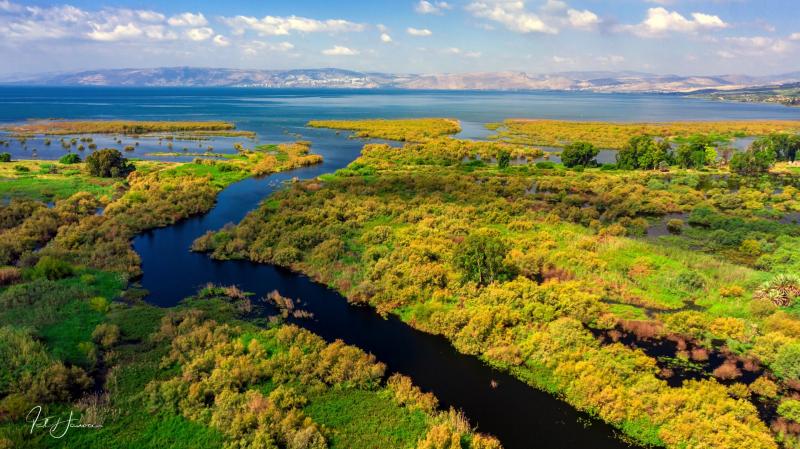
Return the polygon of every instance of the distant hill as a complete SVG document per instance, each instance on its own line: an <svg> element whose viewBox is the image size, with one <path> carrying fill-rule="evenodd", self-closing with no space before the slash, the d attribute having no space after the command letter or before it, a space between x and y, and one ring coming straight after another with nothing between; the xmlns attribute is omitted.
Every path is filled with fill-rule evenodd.
<svg viewBox="0 0 800 449"><path fill-rule="evenodd" d="M800 106L800 82L792 83L751 87L726 91L712 90L699 91L693 94L693 96L722 101L770 103L774 103L783 104L789 106Z"/></svg>
<svg viewBox="0 0 800 449"><path fill-rule="evenodd" d="M268 70L184 67L91 70L74 72L8 76L0 79L1 84L48 86L122 86L145 87L256 87L291 88L346 88L373 89L377 88L467 90L558 90L608 92L644 92L685 93L739 90L756 86L773 85L800 82L800 72L775 76L755 77L742 75L698 76L661 75L637 72L610 72L604 71L537 74L510 71L457 74L398 74L354 71L334 68L286 70Z"/></svg>

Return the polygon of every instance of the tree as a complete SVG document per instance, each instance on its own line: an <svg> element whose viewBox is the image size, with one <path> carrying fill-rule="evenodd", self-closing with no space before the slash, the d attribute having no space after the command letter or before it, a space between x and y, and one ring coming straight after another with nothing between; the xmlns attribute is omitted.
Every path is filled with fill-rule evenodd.
<svg viewBox="0 0 800 449"><path fill-rule="evenodd" d="M498 166L500 169L504 169L508 167L510 163L510 160L511 156L509 151L505 150L501 150L498 155L497 160L498 158Z"/></svg>
<svg viewBox="0 0 800 449"><path fill-rule="evenodd" d="M2 152L4 153L0 153L0 162L10 162L11 160L11 154L7 152Z"/></svg>
<svg viewBox="0 0 800 449"><path fill-rule="evenodd" d="M755 143L745 151L734 154L730 162L730 169L735 173L746 176L750 176L768 172L776 160L776 155L773 147L762 145L756 145Z"/></svg>
<svg viewBox="0 0 800 449"><path fill-rule="evenodd" d="M70 153L63 156L59 159L59 163L64 164L73 164L80 163L81 159L79 155L72 153Z"/></svg>
<svg viewBox="0 0 800 449"><path fill-rule="evenodd" d="M683 168L701 168L714 163L718 157L717 149L717 142L708 136L697 135L690 138L688 142L684 143L678 147L676 154L676 162Z"/></svg>
<svg viewBox="0 0 800 449"><path fill-rule="evenodd" d="M129 161L121 155L123 154L115 149L103 149L93 153L86 158L86 163L91 175L101 177L120 177L125 176L135 169Z"/></svg>
<svg viewBox="0 0 800 449"><path fill-rule="evenodd" d="M464 281L474 281L481 285L487 285L496 280L501 280L507 277L507 268L504 261L509 249L496 231L484 228L473 232L455 249L454 264L462 271Z"/></svg>
<svg viewBox="0 0 800 449"><path fill-rule="evenodd" d="M619 168L631 170L634 169L654 169L670 165L674 163L674 156L670 144L666 141L656 141L651 136L645 135L639 135L631 138L624 148L617 153L617 164Z"/></svg>
<svg viewBox="0 0 800 449"><path fill-rule="evenodd" d="M762 151L768 151L773 153L776 160L781 161L795 161L800 150L800 135L794 135L782 133L774 133L758 139L753 142L751 148Z"/></svg>
<svg viewBox="0 0 800 449"><path fill-rule="evenodd" d="M586 166L595 163L594 159L598 154L600 150L590 143L584 142L574 142L565 147L561 154L561 160L565 167Z"/></svg>

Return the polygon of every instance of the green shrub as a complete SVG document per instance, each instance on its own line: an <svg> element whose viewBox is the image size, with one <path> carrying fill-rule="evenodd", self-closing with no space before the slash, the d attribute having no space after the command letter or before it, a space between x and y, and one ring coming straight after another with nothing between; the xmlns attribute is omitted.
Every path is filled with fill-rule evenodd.
<svg viewBox="0 0 800 449"><path fill-rule="evenodd" d="M697 291L705 289L706 283L703 277L699 274L695 272L691 271L687 271L678 275L676 280L679 285L688 290L693 291Z"/></svg>
<svg viewBox="0 0 800 449"><path fill-rule="evenodd" d="M302 257L300 250L294 247L282 247L284 248L277 249L274 254L273 259L276 264L284 266L288 266L295 262L299 261Z"/></svg>
<svg viewBox="0 0 800 449"><path fill-rule="evenodd" d="M92 309L98 312L105 313L110 309L110 304L107 298L100 296L89 299L89 304Z"/></svg>
<svg viewBox="0 0 800 449"><path fill-rule="evenodd" d="M59 159L59 163L64 164L73 164L80 163L81 159L79 155L72 153L70 153L63 156Z"/></svg>
<svg viewBox="0 0 800 449"><path fill-rule="evenodd" d="M772 365L774 373L780 378L784 380L796 380L800 379L800 343L790 343L781 347L778 352L775 360Z"/></svg>
<svg viewBox="0 0 800 449"><path fill-rule="evenodd" d="M116 325L112 324L102 323L95 328L92 334L93 341L105 349L109 349L118 343L121 335L120 328Z"/></svg>
<svg viewBox="0 0 800 449"><path fill-rule="evenodd" d="M43 278L51 280L57 280L72 276L74 273L74 269L69 263L51 256L43 256L37 263L32 270L32 277L35 279Z"/></svg>
<svg viewBox="0 0 800 449"><path fill-rule="evenodd" d="M779 415L787 419L795 422L800 423L800 401L793 399L787 399L780 403L777 410Z"/></svg>
<svg viewBox="0 0 800 449"><path fill-rule="evenodd" d="M677 219L670 219L666 224L667 229L670 233L675 234L681 234L684 224L683 220Z"/></svg>
<svg viewBox="0 0 800 449"><path fill-rule="evenodd" d="M540 162L536 162L535 167L538 169L554 169L555 167L555 163L551 161L538 161Z"/></svg>

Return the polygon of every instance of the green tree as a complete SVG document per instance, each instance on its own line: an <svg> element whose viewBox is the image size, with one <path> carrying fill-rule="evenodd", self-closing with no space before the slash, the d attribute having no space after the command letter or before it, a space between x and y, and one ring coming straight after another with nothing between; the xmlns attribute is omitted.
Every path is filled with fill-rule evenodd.
<svg viewBox="0 0 800 449"><path fill-rule="evenodd" d="M783 133L774 133L758 139L750 146L756 150L772 152L776 160L781 161L795 161L800 150L800 135L794 135Z"/></svg>
<svg viewBox="0 0 800 449"><path fill-rule="evenodd" d="M121 155L123 154L115 149L103 149L93 153L86 158L86 163L91 175L101 177L120 177L125 176L135 169L129 161Z"/></svg>
<svg viewBox="0 0 800 449"><path fill-rule="evenodd" d="M683 168L701 168L714 163L718 155L716 148L718 145L717 141L707 136L698 135L690 138L689 141L682 144L678 148L676 154L676 162Z"/></svg>
<svg viewBox="0 0 800 449"><path fill-rule="evenodd" d="M498 154L497 161L498 159L498 166L500 169L504 169L508 167L510 165L510 161L511 157L510 152L506 150L501 150Z"/></svg>
<svg viewBox="0 0 800 449"><path fill-rule="evenodd" d="M586 166L595 163L594 159L598 154L600 150L590 143L584 142L574 142L565 147L561 154L561 160L565 167Z"/></svg>
<svg viewBox="0 0 800 449"><path fill-rule="evenodd" d="M731 171L741 175L750 176L768 172L776 160L776 155L774 149L768 146L753 144L746 151L735 153L731 159L730 164Z"/></svg>
<svg viewBox="0 0 800 449"><path fill-rule="evenodd" d="M674 163L674 158L671 146L667 141L657 141L650 136L646 135L639 135L631 138L627 144L617 154L617 164L619 168L631 170L636 169L655 169L664 166L668 166Z"/></svg>
<svg viewBox="0 0 800 449"><path fill-rule="evenodd" d="M0 162L10 162L11 160L11 154L7 152L2 152L4 153L0 153Z"/></svg>
<svg viewBox="0 0 800 449"><path fill-rule="evenodd" d="M509 248L503 241L498 232L493 230L484 228L472 232L456 249L454 257L454 263L462 273L464 281L474 281L481 285L487 285L496 280L502 280L508 277L507 267L504 261Z"/></svg>

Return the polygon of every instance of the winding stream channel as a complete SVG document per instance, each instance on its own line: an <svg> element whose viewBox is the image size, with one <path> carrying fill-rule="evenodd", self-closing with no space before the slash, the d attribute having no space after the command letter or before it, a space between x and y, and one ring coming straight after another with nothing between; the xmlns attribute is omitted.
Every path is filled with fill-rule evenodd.
<svg viewBox="0 0 800 449"><path fill-rule="evenodd" d="M141 257L144 274L140 282L150 293L147 302L164 307L174 306L182 299L195 294L200 286L210 282L220 285L235 285L260 297L275 289L285 296L303 301L303 309L313 313L314 318L292 321L330 341L340 339L373 354L387 366L387 373L399 372L412 378L416 385L435 394L444 408L452 406L462 410L479 431L497 436L507 449L535 448L539 449L574 448L610 449L627 447L612 427L574 409L566 403L544 392L535 389L508 374L489 367L475 357L458 353L445 338L418 331L393 316L384 319L371 308L351 305L338 293L301 275L278 267L243 261L215 261L205 255L189 252L193 240L210 230L216 230L228 223L237 223L264 199L294 177L308 179L342 168L358 156L362 142L351 141L353 145L337 145L335 153L315 145L312 149L325 157L325 163L261 178L250 178L229 186L219 194L216 206L207 214L182 221L175 225L150 231L134 239L134 247Z"/></svg>

